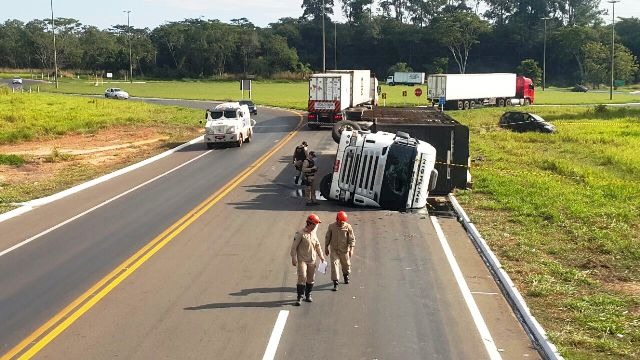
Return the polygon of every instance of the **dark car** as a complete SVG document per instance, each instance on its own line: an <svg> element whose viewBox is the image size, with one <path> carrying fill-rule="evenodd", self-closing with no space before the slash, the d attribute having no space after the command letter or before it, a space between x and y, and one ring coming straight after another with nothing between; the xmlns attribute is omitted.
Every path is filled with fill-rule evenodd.
<svg viewBox="0 0 640 360"><path fill-rule="evenodd" d="M241 100L239 101L240 105L247 105L251 114L257 115L257 107L252 100Z"/></svg>
<svg viewBox="0 0 640 360"><path fill-rule="evenodd" d="M589 89L586 86L578 84L574 86L572 90L574 92L588 92Z"/></svg>
<svg viewBox="0 0 640 360"><path fill-rule="evenodd" d="M531 113L514 111L510 111L503 114L500 119L499 126L505 128L518 132L535 131L545 133L555 133L556 129L555 126L547 122L538 115Z"/></svg>

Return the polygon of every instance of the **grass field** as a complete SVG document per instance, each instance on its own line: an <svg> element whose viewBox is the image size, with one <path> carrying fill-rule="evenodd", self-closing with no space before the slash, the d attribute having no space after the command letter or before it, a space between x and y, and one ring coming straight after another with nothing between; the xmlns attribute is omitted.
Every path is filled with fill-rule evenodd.
<svg viewBox="0 0 640 360"><path fill-rule="evenodd" d="M104 82L96 86L94 81L65 79L60 82L59 90L49 84L43 84L40 90L67 93L94 94L103 94L105 89L109 87L121 87L133 96L148 97L177 98L207 100L236 100L242 97L238 82L190 81L154 81L137 83L113 82ZM308 87L306 82L289 82L253 81L253 87L252 98L259 104L306 110L307 104ZM537 89L535 103L541 105L574 104L599 104L640 102L640 94L633 95L628 92L615 92L613 100L609 100L609 94L606 89L584 93L574 93L567 89L553 88L548 88L544 91ZM417 105L427 105L426 94L426 86L420 86L422 93L422 97L415 97L414 90L419 87L381 85L382 91L387 94L386 105L390 106ZM407 94L406 98L402 96L404 90ZM380 105L384 100L379 99ZM244 96L248 98L247 91Z"/></svg>
<svg viewBox="0 0 640 360"><path fill-rule="evenodd" d="M475 189L458 192L457 196L522 292L532 310L567 359L640 359L640 209L640 109L549 106L536 108L535 112L552 122L558 129L558 134L517 134L498 128L497 121L504 109L493 108L449 112L453 117L470 127L472 167ZM6 95L0 98L0 135L8 141L18 141L26 136L54 136L60 131L85 131L114 124L168 118L170 123L190 125L190 111L167 108L165 116L157 116L162 109L139 103L42 95L33 103L22 103L32 98ZM101 94L108 86L120 86L133 95L199 99L236 99L240 97L237 83L164 82L141 84L105 84L97 87L76 81L62 84L60 91ZM306 83L255 83L254 98L258 103L302 109L306 108ZM538 93L538 103L594 101L608 103L607 93L576 93L549 89ZM414 91L411 87L382 87L388 95L388 104L402 105L401 90ZM69 112L73 125L50 124L40 119L57 118ZM0 161L20 166L21 159L0 156ZM72 170L71 176L87 176L87 169ZM50 192L64 184L52 184ZM18 107L30 110L12 111Z"/></svg>
<svg viewBox="0 0 640 360"><path fill-rule="evenodd" d="M536 316L568 359L640 359L640 184L637 179L640 171L640 109L610 109L598 112L581 107L550 107L536 109L537 113L556 125L558 133L553 135L512 133L495 126L502 109L450 112L453 117L470 126L471 134L472 173L475 179L475 189L458 193L459 199L518 286Z"/></svg>

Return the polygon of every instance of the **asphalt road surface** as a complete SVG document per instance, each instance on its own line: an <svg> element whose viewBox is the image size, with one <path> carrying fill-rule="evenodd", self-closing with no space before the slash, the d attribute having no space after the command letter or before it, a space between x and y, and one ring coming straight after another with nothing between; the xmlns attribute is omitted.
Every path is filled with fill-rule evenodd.
<svg viewBox="0 0 640 360"><path fill-rule="evenodd" d="M449 216L342 207L326 201L311 209L305 206L298 187L291 183L295 172L290 163L294 146L304 140L319 153L320 175L331 168L335 145L328 131L294 130L302 118L290 112L260 107L253 141L240 147L207 151L199 142L157 162L1 223L0 252L43 232L47 233L0 257L0 354L7 358L24 356L47 359L194 359L205 358L228 359L504 359L539 358L459 223ZM318 231L322 244L326 228L339 209L347 210L358 240L353 261L353 281L333 293L328 274L317 274L313 303L294 308L296 274L288 255L292 238L312 209L323 221ZM51 231L47 230L155 177L159 178ZM175 101L170 104L205 108L208 103ZM179 166L183 166L163 176L158 176Z"/></svg>

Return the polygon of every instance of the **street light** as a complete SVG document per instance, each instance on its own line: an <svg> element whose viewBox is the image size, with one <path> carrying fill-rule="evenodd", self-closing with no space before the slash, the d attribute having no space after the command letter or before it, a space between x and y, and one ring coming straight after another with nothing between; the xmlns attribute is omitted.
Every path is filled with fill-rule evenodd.
<svg viewBox="0 0 640 360"><path fill-rule="evenodd" d="M552 19L549 17L546 17L542 18L544 21L544 35L543 56L543 75L542 90L544 91L546 87L546 53L547 33L547 20L548 20Z"/></svg>
<svg viewBox="0 0 640 360"><path fill-rule="evenodd" d="M129 50L129 55L130 75L130 81L132 84L132 56L131 45L130 26L130 15L131 11L129 10L125 10L122 12L127 13L127 30L128 34Z"/></svg>
<svg viewBox="0 0 640 360"><path fill-rule="evenodd" d="M621 1L619 0L609 0L608 3L611 3L613 12L612 13L612 36L611 59L611 73L610 96L610 100L612 100L613 96L614 79L614 75L615 47L615 4Z"/></svg>
<svg viewBox="0 0 640 360"><path fill-rule="evenodd" d="M322 47L323 55L322 64L323 73L327 72L326 71L326 64L325 59L326 61L325 41L325 1L323 0L322 5Z"/></svg>
<svg viewBox="0 0 640 360"><path fill-rule="evenodd" d="M59 86L58 82L57 59L56 41L55 32L55 25L53 7L53 0L51 0L50 3L51 8L52 30L53 36L54 58L54 71L56 90Z"/></svg>

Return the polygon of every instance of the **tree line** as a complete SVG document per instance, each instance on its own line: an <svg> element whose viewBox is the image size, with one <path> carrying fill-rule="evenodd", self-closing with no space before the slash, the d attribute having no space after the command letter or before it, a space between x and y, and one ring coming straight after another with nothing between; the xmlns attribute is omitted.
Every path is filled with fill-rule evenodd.
<svg viewBox="0 0 640 360"><path fill-rule="evenodd" d="M131 46L134 76L169 78L208 78L234 74L255 75L266 78L285 72L302 75L322 70L322 33L323 13L326 39L326 68L370 68L381 78L396 70L410 70L430 73L501 72L520 72L539 80L546 32L546 77L549 82L560 85L579 83L607 84L610 63L612 27L604 22L599 0L301 0L301 17L280 19L264 28L257 27L245 18L234 19L227 23L214 19L188 19L164 24L152 29L121 25L102 29L68 18L55 18L56 44L59 68L97 74L108 72L125 73L129 67L129 46ZM0 25L0 67L53 69L53 40L51 18L26 22L8 20ZM640 18L621 18L615 24L615 78L628 82L640 81L637 59L640 53ZM341 24L332 20L339 11L347 20Z"/></svg>

